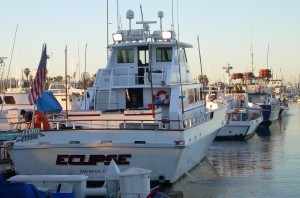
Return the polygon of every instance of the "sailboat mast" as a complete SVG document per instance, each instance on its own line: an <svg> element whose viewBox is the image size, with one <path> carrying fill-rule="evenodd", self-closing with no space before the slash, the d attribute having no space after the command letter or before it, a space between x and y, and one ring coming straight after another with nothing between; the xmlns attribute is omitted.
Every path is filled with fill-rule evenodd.
<svg viewBox="0 0 300 198"><path fill-rule="evenodd" d="M254 67L253 64L254 66L253 55L253 50L252 41L251 44L251 67L252 67L251 71L254 72Z"/></svg>
<svg viewBox="0 0 300 198"><path fill-rule="evenodd" d="M267 70L268 68L268 62L269 50L269 43L268 43L267 56Z"/></svg>
<svg viewBox="0 0 300 198"><path fill-rule="evenodd" d="M251 52L251 67L252 67L251 71L254 72L254 66L253 55L253 51L252 38L252 25L251 28L251 50L250 48Z"/></svg>
<svg viewBox="0 0 300 198"><path fill-rule="evenodd" d="M85 62L84 77L84 90L85 104L85 110L87 105L86 103L87 101L87 95L86 91L87 87L86 82L86 74L87 76L86 69L86 58L87 48L87 44L86 42L85 51Z"/></svg>
<svg viewBox="0 0 300 198"><path fill-rule="evenodd" d="M66 119L68 119L68 96L67 92L68 94L67 81L67 47L66 45L65 52L65 93L66 101L65 99L66 103Z"/></svg>

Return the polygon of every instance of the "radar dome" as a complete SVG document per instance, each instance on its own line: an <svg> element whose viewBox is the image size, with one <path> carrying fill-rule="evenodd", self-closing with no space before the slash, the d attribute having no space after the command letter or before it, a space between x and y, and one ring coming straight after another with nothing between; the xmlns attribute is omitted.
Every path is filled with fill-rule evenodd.
<svg viewBox="0 0 300 198"><path fill-rule="evenodd" d="M126 13L126 18L129 19L133 19L134 17L134 12L132 10L128 10Z"/></svg>
<svg viewBox="0 0 300 198"><path fill-rule="evenodd" d="M163 11L158 11L158 18L163 18L164 16L164 15Z"/></svg>

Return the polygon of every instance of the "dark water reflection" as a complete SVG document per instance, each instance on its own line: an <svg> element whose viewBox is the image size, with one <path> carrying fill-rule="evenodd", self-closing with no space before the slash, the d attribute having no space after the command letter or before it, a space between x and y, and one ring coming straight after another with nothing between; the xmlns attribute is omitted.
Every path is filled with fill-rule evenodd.
<svg viewBox="0 0 300 198"><path fill-rule="evenodd" d="M291 104L288 114L268 127L259 127L254 137L247 141L232 141L214 142L210 148L206 158L200 165L196 167L174 185L173 190L183 191L184 197L300 197L300 116L300 104Z"/></svg>

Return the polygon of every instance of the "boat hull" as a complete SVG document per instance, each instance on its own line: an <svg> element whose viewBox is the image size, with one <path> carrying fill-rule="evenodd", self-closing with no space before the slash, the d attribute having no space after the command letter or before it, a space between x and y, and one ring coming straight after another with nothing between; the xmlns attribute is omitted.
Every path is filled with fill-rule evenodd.
<svg viewBox="0 0 300 198"><path fill-rule="evenodd" d="M19 174L29 175L54 175L59 174L78 175L83 174L89 176L89 180L98 181L103 181L105 178L105 173L110 161L114 159L122 172L131 167L138 167L152 170L151 177L151 181L156 181L161 180L172 183L179 179L180 177L200 162L204 158L209 147L216 136L218 131L225 124L225 116L226 106L224 108L214 111L214 118L198 125L184 130L80 130L68 130L53 132L46 132L43 137L25 142L16 142L13 146L8 148L9 153L14 164Z"/></svg>
<svg viewBox="0 0 300 198"><path fill-rule="evenodd" d="M46 146L44 145L10 151L11 156L19 174L29 175L52 175L61 174L78 175L83 174L89 176L89 180L104 180L105 173L111 159L114 158L121 171L123 171L131 167L139 167L152 170L151 176L152 180L157 180L162 177L171 182L175 181L187 171L188 171L203 159L209 147L217 134L217 130L210 133L189 146L171 145L163 144L159 145L151 144L110 144L90 143L78 145L54 144ZM24 164L24 157L25 155L28 163ZM27 149L31 149L29 153Z"/></svg>
<svg viewBox="0 0 300 198"><path fill-rule="evenodd" d="M271 105L259 104L260 108L261 106L263 110L263 120L262 124L266 125L270 124L274 121L275 121L279 118L280 110L280 105Z"/></svg>
<svg viewBox="0 0 300 198"><path fill-rule="evenodd" d="M262 116L252 121L231 121L221 128L218 133L215 139L216 140L246 140L252 137L255 133L255 131L261 122L263 121L263 117Z"/></svg>

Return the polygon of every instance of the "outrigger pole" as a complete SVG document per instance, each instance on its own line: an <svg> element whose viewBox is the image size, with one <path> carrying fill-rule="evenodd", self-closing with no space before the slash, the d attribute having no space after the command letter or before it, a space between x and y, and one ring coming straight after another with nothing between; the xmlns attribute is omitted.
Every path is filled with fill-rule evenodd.
<svg viewBox="0 0 300 198"><path fill-rule="evenodd" d="M202 67L201 55L200 50L199 37L199 35L197 35L198 49L199 56L200 64L201 72L201 76L203 76Z"/></svg>

